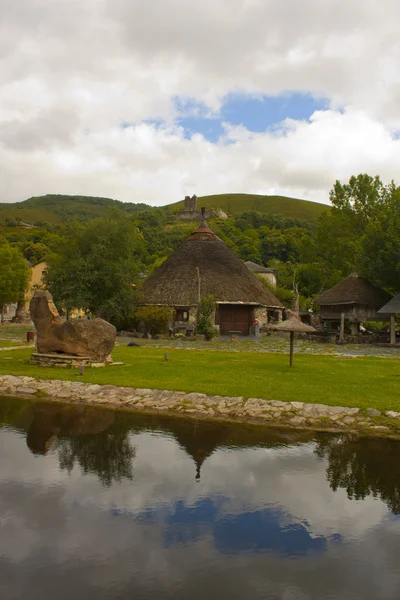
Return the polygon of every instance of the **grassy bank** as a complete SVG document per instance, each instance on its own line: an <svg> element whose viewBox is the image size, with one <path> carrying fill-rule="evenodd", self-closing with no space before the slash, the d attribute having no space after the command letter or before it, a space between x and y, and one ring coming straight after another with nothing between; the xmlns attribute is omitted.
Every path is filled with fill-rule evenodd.
<svg viewBox="0 0 400 600"><path fill-rule="evenodd" d="M94 383L148 388L203 392L207 394L252 397L365 408L371 407L383 410L400 410L400 360L368 357L345 358L317 355L296 355L294 368L289 368L287 355L179 350L168 350L169 360L164 360L165 350L160 348L122 347L114 348L113 355L114 361L123 361L125 365L96 369L87 369L81 378L76 369L43 368L27 363L32 350L26 349L0 352L0 374L26 375L48 379L79 380Z"/></svg>

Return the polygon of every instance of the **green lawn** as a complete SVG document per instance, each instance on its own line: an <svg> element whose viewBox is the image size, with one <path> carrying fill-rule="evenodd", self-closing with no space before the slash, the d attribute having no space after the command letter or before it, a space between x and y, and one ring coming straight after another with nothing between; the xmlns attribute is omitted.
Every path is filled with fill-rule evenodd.
<svg viewBox="0 0 400 600"><path fill-rule="evenodd" d="M26 342L9 340L4 340L0 339L0 348L14 347L18 346L22 346L22 347L27 344Z"/></svg>
<svg viewBox="0 0 400 600"><path fill-rule="evenodd" d="M165 349L142 347L116 347L113 352L114 361L123 361L125 365L98 369L86 369L84 375L80 378L76 369L42 368L27 363L31 352L29 349L0 352L0 374L27 375L44 378L78 380L101 384L201 392L211 394L251 397L359 407L400 410L400 360L368 357L345 358L317 355L296 355L294 368L289 368L287 354L263 354L191 350L168 350L169 360L165 361Z"/></svg>
<svg viewBox="0 0 400 600"><path fill-rule="evenodd" d="M27 331L34 331L33 325L30 326L26 325L14 324L9 323L0 325L0 346L6 347L4 342L12 341L17 343L11 345L18 345L18 343L22 343L26 342L26 335Z"/></svg>

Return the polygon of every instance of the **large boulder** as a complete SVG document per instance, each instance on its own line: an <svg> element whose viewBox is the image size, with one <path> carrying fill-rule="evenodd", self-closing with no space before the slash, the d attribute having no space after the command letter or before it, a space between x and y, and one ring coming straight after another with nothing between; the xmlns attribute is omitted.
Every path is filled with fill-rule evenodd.
<svg viewBox="0 0 400 600"><path fill-rule="evenodd" d="M65 321L61 318L54 304L50 292L37 290L31 300L30 305L30 315L37 332L37 349L39 353L59 353L81 357L87 357L96 362L103 362L110 353L115 344L116 334L116 328L105 320L101 319L88 320L84 319L72 319Z"/></svg>

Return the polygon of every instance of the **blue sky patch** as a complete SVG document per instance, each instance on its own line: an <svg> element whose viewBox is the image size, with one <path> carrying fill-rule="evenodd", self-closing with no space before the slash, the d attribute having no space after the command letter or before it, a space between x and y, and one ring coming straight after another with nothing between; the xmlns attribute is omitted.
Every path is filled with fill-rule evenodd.
<svg viewBox="0 0 400 600"><path fill-rule="evenodd" d="M276 96L268 96L252 97L245 95L231 94L225 97L218 115L212 115L204 104L198 103L193 99L189 100L175 99L175 106L179 115L175 122L185 130L185 137L190 138L194 133L199 133L212 142L217 142L224 132L223 123L229 123L236 126L243 126L251 132L263 132L272 128L287 118L298 120L308 120L315 111L328 108L327 100L317 100L308 94L294 93L287 93Z"/></svg>
<svg viewBox="0 0 400 600"><path fill-rule="evenodd" d="M220 552L228 554L256 553L272 551L279 555L288 556L302 556L311 551L318 552L324 552L327 547L328 539L322 536L314 536L310 534L307 522L293 522L283 510L274 506L267 506L261 510L230 515L224 513L221 507L223 500L220 496L214 500L209 498L200 499L194 506L187 506L182 502L177 502L173 513L166 519L164 535L165 547L169 546L194 543L211 533L215 546ZM336 544L341 541L341 536L337 534L333 540Z"/></svg>

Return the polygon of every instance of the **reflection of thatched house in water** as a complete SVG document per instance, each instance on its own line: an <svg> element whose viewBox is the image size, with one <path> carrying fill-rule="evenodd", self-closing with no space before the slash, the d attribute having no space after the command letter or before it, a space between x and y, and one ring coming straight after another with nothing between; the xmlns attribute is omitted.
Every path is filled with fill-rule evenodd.
<svg viewBox="0 0 400 600"><path fill-rule="evenodd" d="M216 450L237 449L260 447L273 448L295 443L307 443L313 439L314 433L310 431L287 429L271 428L238 423L207 420L198 420L179 418L163 415L148 415L137 413L133 414L121 413L123 420L123 427L128 429L132 433L146 431L165 432L173 437L190 458L194 461L196 468L196 480L200 479L200 472L205 462Z"/></svg>
<svg viewBox="0 0 400 600"><path fill-rule="evenodd" d="M269 316L278 316L284 307L280 302L249 270L223 241L211 230L203 218L200 225L178 249L159 267L149 277L142 286L142 303L148 305L168 306L174 309L174 318L175 326L185 326L189 329L193 328L196 318L199 298L210 295L214 296L218 306L215 317L215 324L221 335L226 335L231 331L236 331L243 335L248 335L253 321L258 320L261 325L266 324Z"/></svg>
<svg viewBox="0 0 400 600"><path fill-rule="evenodd" d="M392 297L384 290L376 287L356 273L352 273L351 275L340 282L335 286L320 295L316 301L320 308L320 316L322 320L327 321L331 327L339 326L343 314L345 320L349 322L351 326L351 332L354 336L359 330L359 324L364 321L380 321L385 320L384 316L377 311Z"/></svg>

